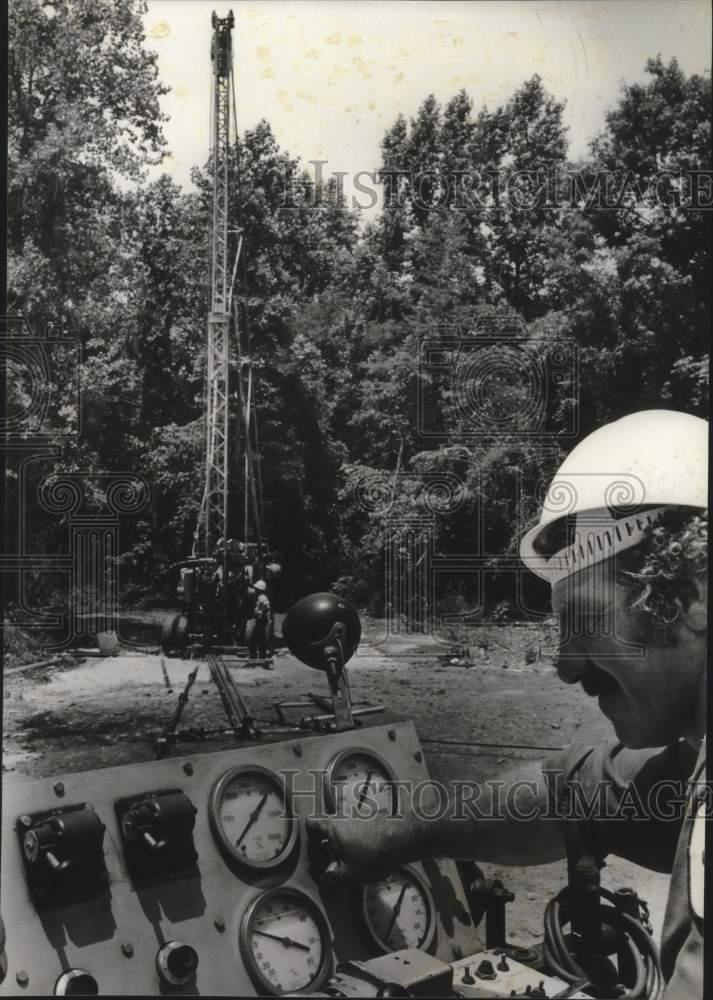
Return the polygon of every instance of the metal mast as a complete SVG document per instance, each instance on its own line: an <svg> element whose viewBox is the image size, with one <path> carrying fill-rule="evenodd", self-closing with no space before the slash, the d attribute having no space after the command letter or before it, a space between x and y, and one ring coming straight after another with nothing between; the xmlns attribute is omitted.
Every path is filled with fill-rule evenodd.
<svg viewBox="0 0 713 1000"><path fill-rule="evenodd" d="M208 321L207 360L206 452L206 476L205 491L196 529L196 554L212 555L219 540L227 536L228 470L229 363L229 320L228 227L230 152L230 99L233 73L232 34L234 16L231 10L227 17L219 18L214 11L212 17L213 34L211 52L213 74L212 89L211 161L213 182L213 200L211 242L211 305Z"/></svg>

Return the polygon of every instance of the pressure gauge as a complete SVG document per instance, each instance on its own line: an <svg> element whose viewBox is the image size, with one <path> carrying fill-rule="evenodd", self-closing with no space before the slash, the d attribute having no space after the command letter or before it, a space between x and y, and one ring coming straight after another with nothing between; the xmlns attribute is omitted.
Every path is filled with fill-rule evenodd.
<svg viewBox="0 0 713 1000"><path fill-rule="evenodd" d="M272 869L285 861L297 843L298 827L293 816L290 799L282 781L276 773L255 765L232 768L220 778L212 790L209 805L209 816L212 832L222 850L233 860L246 867L260 871Z"/></svg>
<svg viewBox="0 0 713 1000"><path fill-rule="evenodd" d="M330 933L326 918L316 903L305 894L292 888L281 887L263 892L250 904L243 917L240 928L240 949L244 963L261 994L277 995L317 991L331 975L332 963Z"/></svg>
<svg viewBox="0 0 713 1000"><path fill-rule="evenodd" d="M361 891L361 913L367 932L376 945L385 953L406 948L416 948L428 950L434 939L436 926L434 901L428 886L416 870L410 866L403 866L387 877L375 883L364 886Z"/></svg>
<svg viewBox="0 0 713 1000"><path fill-rule="evenodd" d="M394 773L386 762L374 752L358 749L346 749L337 754L328 765L325 778L325 797L328 809L342 817L366 816L370 818L377 814L390 815L395 812L397 788Z"/></svg>

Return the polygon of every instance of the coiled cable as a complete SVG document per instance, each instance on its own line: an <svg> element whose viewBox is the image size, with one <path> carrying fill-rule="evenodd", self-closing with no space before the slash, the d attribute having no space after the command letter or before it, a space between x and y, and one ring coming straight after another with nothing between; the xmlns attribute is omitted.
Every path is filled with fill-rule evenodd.
<svg viewBox="0 0 713 1000"><path fill-rule="evenodd" d="M638 920L622 910L617 904L615 896L608 890L600 888L600 898L605 901L600 906L600 919L602 925L610 927L616 936L618 952L630 963L634 971L634 984L628 987L618 982L612 994L610 985L598 985L592 969L586 970L581 966L567 944L564 928L570 921L572 907L570 887L566 887L546 905L544 920L544 937L543 952L545 960L552 972L571 984L587 981L595 995L626 998L633 1000L659 1000L663 996L664 984L658 949L652 937Z"/></svg>

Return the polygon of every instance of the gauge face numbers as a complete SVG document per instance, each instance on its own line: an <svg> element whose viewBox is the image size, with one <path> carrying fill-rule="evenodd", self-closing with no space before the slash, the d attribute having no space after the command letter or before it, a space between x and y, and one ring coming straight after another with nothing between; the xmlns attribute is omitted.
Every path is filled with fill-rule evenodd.
<svg viewBox="0 0 713 1000"><path fill-rule="evenodd" d="M404 867L376 883L364 886L362 890L362 915L371 938L385 952L409 948L429 949L435 933L434 903L429 889L415 870L409 867Z"/></svg>
<svg viewBox="0 0 713 1000"><path fill-rule="evenodd" d="M272 868L283 862L296 843L297 831L287 795L278 777L266 769L248 767L233 769L225 774L214 787L210 804L210 820L213 831L223 849L235 860L248 867L260 870Z"/></svg>
<svg viewBox="0 0 713 1000"><path fill-rule="evenodd" d="M348 750L337 755L330 764L327 773L326 797L333 812L346 818L361 817L372 818L376 815L391 815L394 810L396 787L393 783L395 779L387 764L374 754L366 751Z"/></svg>
<svg viewBox="0 0 713 1000"><path fill-rule="evenodd" d="M244 960L253 978L270 994L277 995L318 988L328 976L331 968L331 957L328 928L324 916L314 902L302 893L291 889L279 888L265 892L247 910L241 926L241 949Z"/></svg>

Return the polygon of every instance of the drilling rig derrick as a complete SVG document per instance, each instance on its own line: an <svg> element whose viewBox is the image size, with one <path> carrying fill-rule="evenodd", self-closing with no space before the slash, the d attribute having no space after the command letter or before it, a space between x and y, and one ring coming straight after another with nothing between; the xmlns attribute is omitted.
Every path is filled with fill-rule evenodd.
<svg viewBox="0 0 713 1000"><path fill-rule="evenodd" d="M211 161L213 186L211 238L211 303L208 321L207 354L206 445L206 477L204 501L197 525L195 555L209 556L214 553L220 539L226 539L228 518L229 394L230 323L228 256L228 222L231 166L230 161L230 98L233 81L232 36L234 17L232 10L226 18L212 17L213 33L211 56L213 70L212 83Z"/></svg>
<svg viewBox="0 0 713 1000"><path fill-rule="evenodd" d="M247 603L244 599L250 584L269 573L274 577L281 569L275 562L268 566L266 542L262 538L259 489L256 485L255 452L250 434L257 440L255 397L251 366L249 329L245 346L241 347L234 291L242 247L242 229L228 226L232 191L238 175L238 150L231 145L231 130L237 135L237 118L233 64L233 31L235 20L232 10L227 17L212 16L211 66L212 70L210 165L212 181L212 205L210 239L210 307L207 326L205 429L205 468L202 497L195 528L191 557L173 566L180 574L178 590L182 611L167 618L162 639L163 651L184 650L196 642L204 647L233 643L244 632ZM230 459L231 411L231 342L234 338L238 366L233 375L232 400L237 412L237 443L241 441L244 455L244 536L242 542L230 537ZM249 540L251 506L253 541Z"/></svg>

